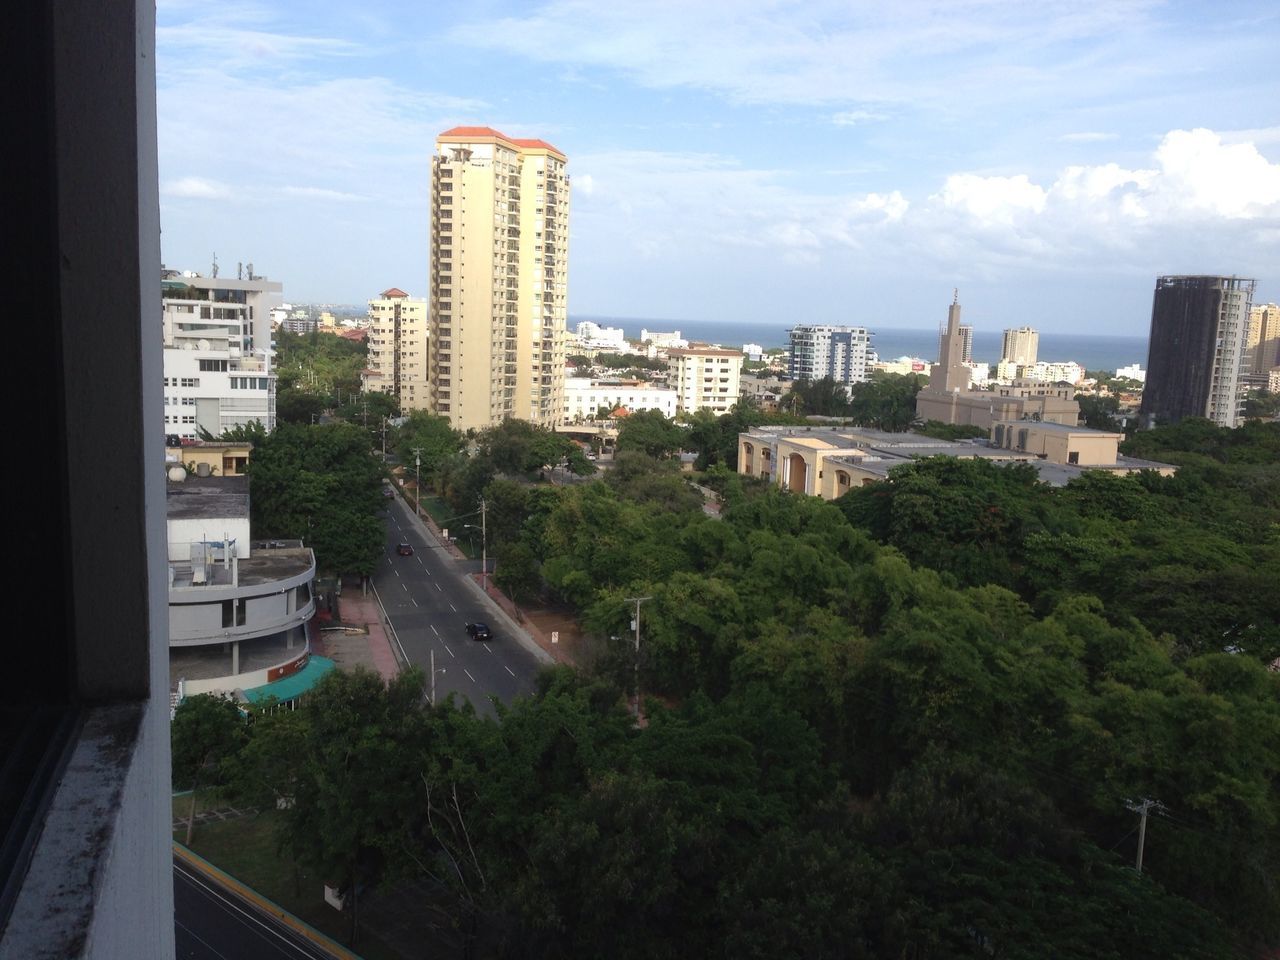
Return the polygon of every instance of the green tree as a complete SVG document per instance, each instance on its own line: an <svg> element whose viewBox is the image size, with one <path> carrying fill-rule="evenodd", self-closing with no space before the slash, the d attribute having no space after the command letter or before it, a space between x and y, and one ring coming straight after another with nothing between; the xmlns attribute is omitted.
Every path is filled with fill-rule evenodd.
<svg viewBox="0 0 1280 960"><path fill-rule="evenodd" d="M248 466L254 535L271 538L300 539L314 549L319 567L339 573L349 572L369 575L380 558L386 529L378 514L383 507L381 465L371 456L367 434L359 427L345 423L312 427L284 424L257 446Z"/></svg>
<svg viewBox="0 0 1280 960"><path fill-rule="evenodd" d="M197 794L200 788L223 759L235 754L244 737L244 719L232 699L200 693L186 698L177 706L171 726L172 774L174 786L190 789L191 797L185 843L189 846L192 841Z"/></svg>
<svg viewBox="0 0 1280 960"><path fill-rule="evenodd" d="M680 427L657 410L645 410L632 413L622 420L619 426L616 448L619 453L626 451L637 451L658 459L670 457L681 449L686 435Z"/></svg>
<svg viewBox="0 0 1280 960"><path fill-rule="evenodd" d="M1121 428L1117 418L1119 411L1119 399L1114 396L1101 396L1079 393L1074 396L1079 405L1084 425L1092 429L1119 432Z"/></svg>
<svg viewBox="0 0 1280 960"><path fill-rule="evenodd" d="M355 946L359 928L359 891L383 876L406 832L406 822L422 802L421 783L414 746L422 731L423 677L418 670L405 671L386 685L377 675L358 667L355 671L332 671L302 700L300 709L305 719L301 739L278 725L263 725L254 731L255 738L285 735L287 747L297 751L298 775L292 801L282 812L282 842L298 861L311 867L346 896L351 922L348 945Z"/></svg>

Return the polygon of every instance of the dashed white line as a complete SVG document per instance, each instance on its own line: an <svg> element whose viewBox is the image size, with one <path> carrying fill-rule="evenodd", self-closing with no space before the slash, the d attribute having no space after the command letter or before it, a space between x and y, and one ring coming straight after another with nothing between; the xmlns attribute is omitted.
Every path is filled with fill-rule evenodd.
<svg viewBox="0 0 1280 960"><path fill-rule="evenodd" d="M493 653L492 648L487 644L483 644L481 645L484 650L492 655Z"/></svg>
<svg viewBox="0 0 1280 960"><path fill-rule="evenodd" d="M476 682L474 677L464 668L464 672L473 683L475 683Z"/></svg>
<svg viewBox="0 0 1280 960"><path fill-rule="evenodd" d="M413 605L418 608L418 604L416 600L411 598L412 600Z"/></svg>
<svg viewBox="0 0 1280 960"><path fill-rule="evenodd" d="M451 603L450 604L451 610L456 613L457 611L455 606Z"/></svg>
<svg viewBox="0 0 1280 960"><path fill-rule="evenodd" d="M408 588L407 583L402 582L402 588L407 592L408 592Z"/></svg>
<svg viewBox="0 0 1280 960"><path fill-rule="evenodd" d="M439 638L439 634L437 630L433 624L431 625L430 625L432 632Z"/></svg>
<svg viewBox="0 0 1280 960"><path fill-rule="evenodd" d="M446 644L444 644L446 651L451 655L449 656L457 658L456 657L450 647Z"/></svg>
<svg viewBox="0 0 1280 960"><path fill-rule="evenodd" d="M443 590L438 582L435 585L438 591L439 590Z"/></svg>
<svg viewBox="0 0 1280 960"><path fill-rule="evenodd" d="M509 666L504 665L504 669L514 678L516 676Z"/></svg>
<svg viewBox="0 0 1280 960"><path fill-rule="evenodd" d="M399 578L401 576L397 568L395 571L395 575Z"/></svg>

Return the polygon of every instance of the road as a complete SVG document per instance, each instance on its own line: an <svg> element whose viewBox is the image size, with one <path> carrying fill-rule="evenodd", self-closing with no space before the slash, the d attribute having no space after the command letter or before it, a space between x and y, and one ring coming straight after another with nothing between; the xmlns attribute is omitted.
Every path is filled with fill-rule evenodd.
<svg viewBox="0 0 1280 960"><path fill-rule="evenodd" d="M525 646L532 641L517 637L507 617L497 613L473 583L466 582L466 562L454 559L430 534L398 496L389 502L385 557L372 579L400 643L411 662L422 668L430 684L430 654L435 653L437 700L453 692L470 700L479 712L494 715L490 696L509 703L516 696L532 692L534 678L544 661ZM466 622L485 621L493 630L493 639L487 642L473 642L464 631ZM412 557L397 556L396 546L405 541L415 548Z"/></svg>
<svg viewBox="0 0 1280 960"><path fill-rule="evenodd" d="M323 950L273 917L211 881L182 861L174 859L174 876L176 958L180 960L229 960L233 958L251 958L265 960L332 960L332 954Z"/></svg>

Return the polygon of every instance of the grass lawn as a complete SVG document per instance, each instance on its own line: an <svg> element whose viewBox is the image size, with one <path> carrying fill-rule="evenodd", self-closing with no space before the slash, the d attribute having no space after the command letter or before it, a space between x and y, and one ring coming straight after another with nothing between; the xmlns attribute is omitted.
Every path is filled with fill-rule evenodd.
<svg viewBox="0 0 1280 960"><path fill-rule="evenodd" d="M205 787L199 789L196 799L196 810L197 814L211 810L229 808L235 805L217 796L211 788ZM172 812L174 821L186 821L190 814L191 808L191 792L186 792L181 794L175 794L172 799Z"/></svg>
<svg viewBox="0 0 1280 960"><path fill-rule="evenodd" d="M292 859L286 854L277 852L275 829L277 818L275 811L267 811L255 816L197 826L191 847L196 853L305 922L344 945L350 927L347 916L336 911L323 901L323 879L308 874L299 867L296 884ZM380 940L375 932L362 925L355 951L368 960L404 960L401 956ZM176 831L174 837L181 842L186 831ZM175 798L175 808L181 805L178 801L188 798Z"/></svg>

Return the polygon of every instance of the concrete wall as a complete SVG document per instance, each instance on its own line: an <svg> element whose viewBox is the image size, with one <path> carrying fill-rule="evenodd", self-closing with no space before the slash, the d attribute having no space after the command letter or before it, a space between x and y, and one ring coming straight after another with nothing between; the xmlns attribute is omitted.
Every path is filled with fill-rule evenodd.
<svg viewBox="0 0 1280 960"><path fill-rule="evenodd" d="M159 223L153 5L89 0L35 0L12 9L3 43L18 66L34 61L24 83L25 113L37 118L10 131L22 145L23 176L7 182L4 189L33 199L4 227L9 251L23 248L24 288L44 299L38 309L16 290L15 312L39 319L38 355L56 368L36 386L54 422L40 424L54 449L41 459L49 528L63 527L47 549L23 555L67 578L65 626L32 646L47 668L60 644L74 648L73 673L58 680L83 707L85 722L41 825L0 949L3 960L174 956L169 786L165 498L163 473L163 372L159 326ZM15 650L8 665L14 676L27 676L28 661Z"/></svg>

